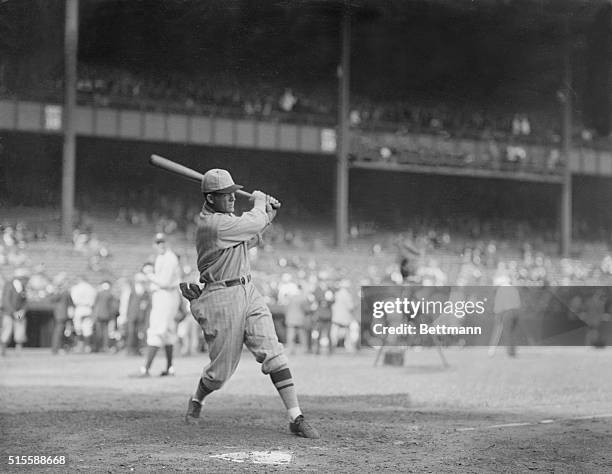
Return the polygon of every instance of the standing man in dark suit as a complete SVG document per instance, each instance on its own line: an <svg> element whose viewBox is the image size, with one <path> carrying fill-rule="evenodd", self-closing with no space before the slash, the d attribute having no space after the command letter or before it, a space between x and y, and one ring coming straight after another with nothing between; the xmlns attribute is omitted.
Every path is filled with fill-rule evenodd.
<svg viewBox="0 0 612 474"><path fill-rule="evenodd" d="M70 289L67 283L67 279L65 274L59 274L55 279L56 291L51 300L54 305L54 327L52 339L52 353L57 355L62 346L63 338L67 323L70 318L69 310L74 306L70 294Z"/></svg>
<svg viewBox="0 0 612 474"><path fill-rule="evenodd" d="M127 351L128 355L141 355L140 349L144 344L144 336L148 321L148 317L151 305L151 297L148 288L148 278L142 273L137 273L134 278L134 281L130 290L127 308Z"/></svg>
<svg viewBox="0 0 612 474"><path fill-rule="evenodd" d="M96 340L95 347L96 351L106 352L109 348L109 322L116 317L117 313L118 305L114 296L111 291L111 285L109 281L104 281L101 285L96 298L92 311L92 316L95 323L95 334Z"/></svg>

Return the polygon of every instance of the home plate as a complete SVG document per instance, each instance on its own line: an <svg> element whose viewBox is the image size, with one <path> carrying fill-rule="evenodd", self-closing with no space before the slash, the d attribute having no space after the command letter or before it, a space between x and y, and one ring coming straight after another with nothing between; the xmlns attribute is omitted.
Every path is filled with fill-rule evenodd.
<svg viewBox="0 0 612 474"><path fill-rule="evenodd" d="M293 458L292 453L280 451L255 451L251 452L237 452L214 455L211 455L210 457L239 463L248 462L256 464L271 464L278 465L289 464Z"/></svg>

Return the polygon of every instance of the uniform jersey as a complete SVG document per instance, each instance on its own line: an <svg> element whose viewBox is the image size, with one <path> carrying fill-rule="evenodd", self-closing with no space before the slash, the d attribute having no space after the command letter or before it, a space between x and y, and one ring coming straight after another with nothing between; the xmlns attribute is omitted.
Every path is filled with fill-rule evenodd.
<svg viewBox="0 0 612 474"><path fill-rule="evenodd" d="M181 271L178 257L171 250L167 250L162 254L158 255L155 260L154 269L154 274L150 276L150 278L153 284L153 290L172 290L176 291L180 282L181 276Z"/></svg>
<svg viewBox="0 0 612 474"><path fill-rule="evenodd" d="M93 335L93 321L91 317L93 306L95 302L97 292L93 286L85 281L81 281L71 288L70 294L75 307L73 320L75 331L78 336L89 337Z"/></svg>
<svg viewBox="0 0 612 474"><path fill-rule="evenodd" d="M237 278L250 272L250 264L248 256L249 247L257 244L261 233L270 222L263 203L257 203L253 209L238 216L231 214L214 212L208 205L203 206L196 236L196 245L198 257L197 264L200 275L200 282L209 283Z"/></svg>
<svg viewBox="0 0 612 474"><path fill-rule="evenodd" d="M90 316L95 300L97 292L93 286L86 282L80 282L71 288L70 294L75 307L75 318L86 316Z"/></svg>

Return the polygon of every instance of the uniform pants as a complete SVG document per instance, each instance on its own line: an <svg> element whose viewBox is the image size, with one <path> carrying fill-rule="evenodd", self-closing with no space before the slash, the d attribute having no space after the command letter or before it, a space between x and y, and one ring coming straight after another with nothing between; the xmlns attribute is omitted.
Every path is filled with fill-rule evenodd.
<svg viewBox="0 0 612 474"><path fill-rule="evenodd" d="M0 337L0 342L5 345L9 344L13 337L15 344L22 344L26 342L26 320L25 316L18 319L6 314L2 317L2 329Z"/></svg>
<svg viewBox="0 0 612 474"><path fill-rule="evenodd" d="M348 333L349 325L340 324L332 321L332 326L330 330L330 343L335 350L338 346L341 339L345 348L349 345L348 337Z"/></svg>
<svg viewBox="0 0 612 474"><path fill-rule="evenodd" d="M90 314L75 314L73 319L74 329L77 336L85 338L89 338L93 335L94 323L93 319L91 318Z"/></svg>
<svg viewBox="0 0 612 474"><path fill-rule="evenodd" d="M177 334L179 342L179 351L181 355L185 356L197 354L200 350L200 340L202 332L198 323L193 318L187 317L177 325Z"/></svg>
<svg viewBox="0 0 612 474"><path fill-rule="evenodd" d="M277 371L287 366L287 361L282 344L278 341L271 313L260 294L252 283L247 284L228 287L217 284L207 285L199 298L191 302L191 312L202 329L209 348L210 363L203 370L202 379L208 390L218 390L231 376L237 367L244 343L261 365L262 372L266 374Z"/></svg>
<svg viewBox="0 0 612 474"><path fill-rule="evenodd" d="M147 345L160 348L167 345L174 345L176 342L176 332L177 324L175 319L180 309L180 294L178 290L158 290L153 293L152 299L151 310L149 317L149 326L147 330Z"/></svg>

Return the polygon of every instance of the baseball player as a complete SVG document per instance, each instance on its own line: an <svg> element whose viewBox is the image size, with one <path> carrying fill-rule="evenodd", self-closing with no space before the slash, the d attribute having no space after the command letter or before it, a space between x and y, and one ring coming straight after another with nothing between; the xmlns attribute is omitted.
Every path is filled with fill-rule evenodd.
<svg viewBox="0 0 612 474"><path fill-rule="evenodd" d="M288 363L283 347L278 341L270 311L251 279L248 249L259 242L261 233L275 217L279 202L259 191L253 191L254 208L238 217L234 215L235 191L243 187L235 184L229 172L221 169L211 169L203 176L201 187L205 200L200 216L196 235L197 259L200 281L205 285L202 291L196 284L181 284L182 293L191 302L191 312L202 328L209 350L210 362L204 369L194 395L189 397L188 408L185 418L186 423L198 423L204 398L221 387L233 374L240 360L243 343L261 364L263 374L269 374L286 408L290 422L289 426L291 433L308 438L319 438L318 431L306 422L300 408Z"/></svg>
<svg viewBox="0 0 612 474"><path fill-rule="evenodd" d="M178 289L181 277L181 270L178 258L175 253L168 248L164 234L158 233L155 237L155 246L157 253L153 271L147 271L147 276L151 285L151 310L149 316L149 326L147 330L147 354L145 365L140 368L140 372L137 377L150 377L150 369L159 348L164 347L167 364L166 369L160 373L160 376L168 376L176 374L173 365L173 346L176 342L176 316L179 311L180 303L180 295Z"/></svg>
<svg viewBox="0 0 612 474"><path fill-rule="evenodd" d="M27 299L26 296L26 286L28 278L27 270L19 268L15 270L14 277L6 282L3 289L2 300L2 304L0 310L2 314L2 330L0 336L0 355L5 356L7 347L13 337L15 343L16 351L20 352L26 340L26 320L25 316Z"/></svg>
<svg viewBox="0 0 612 474"><path fill-rule="evenodd" d="M77 336L77 352L91 352L91 348L94 324L92 317L92 309L95 302L97 292L93 286L88 282L85 276L80 276L76 285L71 288L70 295L74 305L73 323L75 332Z"/></svg>

